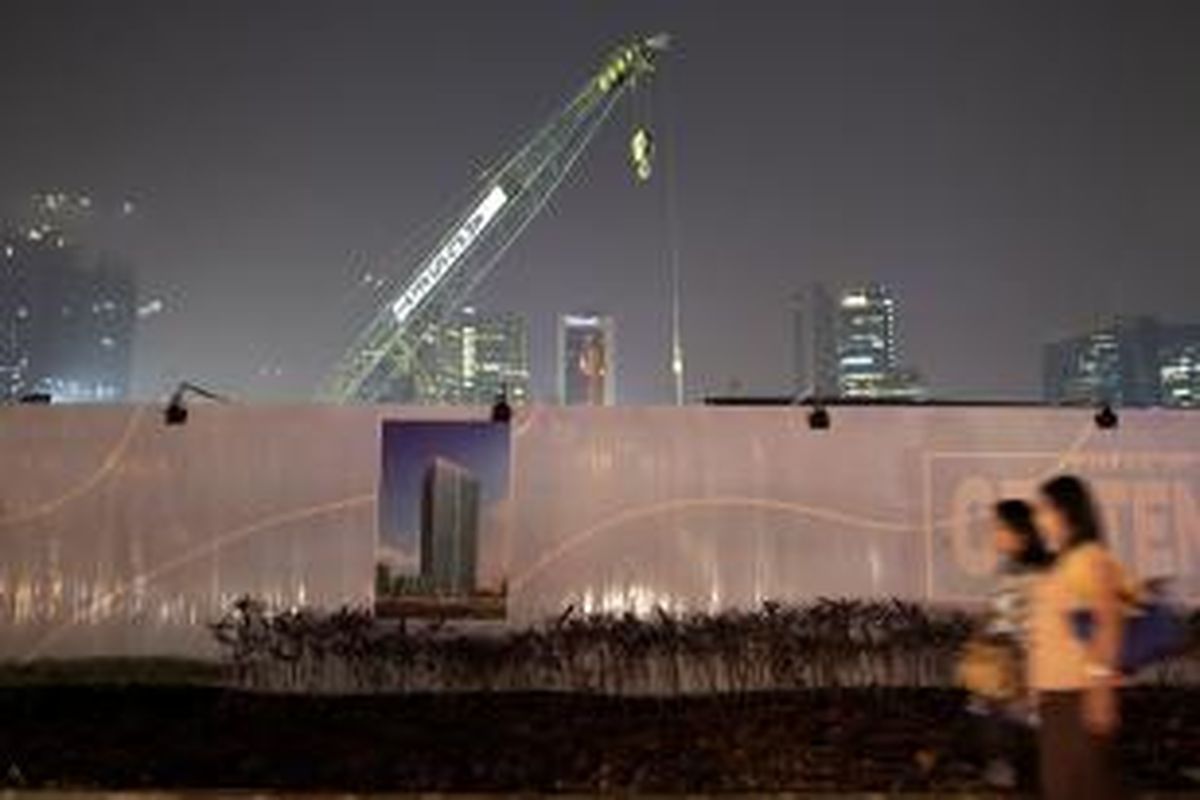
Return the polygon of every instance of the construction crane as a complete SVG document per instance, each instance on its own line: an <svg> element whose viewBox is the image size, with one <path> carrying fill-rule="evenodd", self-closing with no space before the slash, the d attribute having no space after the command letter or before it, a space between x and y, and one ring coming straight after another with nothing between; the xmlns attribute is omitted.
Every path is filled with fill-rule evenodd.
<svg viewBox="0 0 1200 800"><path fill-rule="evenodd" d="M322 386L320 398L333 402L372 402L387 401L437 403L440 398L432 356L439 327L457 310L556 191L621 98L654 74L656 57L668 49L669 36L661 34L619 46L563 109L539 129L532 138L484 176L466 209L459 213L394 296L376 312ZM639 127L631 144L631 161L638 181L648 180L653 149L648 133Z"/></svg>

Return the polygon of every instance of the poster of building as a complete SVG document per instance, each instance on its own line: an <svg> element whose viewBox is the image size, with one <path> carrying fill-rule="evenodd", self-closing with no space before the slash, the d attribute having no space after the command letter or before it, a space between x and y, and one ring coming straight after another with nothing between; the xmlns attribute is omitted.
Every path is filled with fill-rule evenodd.
<svg viewBox="0 0 1200 800"><path fill-rule="evenodd" d="M488 422L387 420L382 423L375 594L377 612L383 615L488 618L505 616L507 541L510 515L510 450L508 425Z"/></svg>

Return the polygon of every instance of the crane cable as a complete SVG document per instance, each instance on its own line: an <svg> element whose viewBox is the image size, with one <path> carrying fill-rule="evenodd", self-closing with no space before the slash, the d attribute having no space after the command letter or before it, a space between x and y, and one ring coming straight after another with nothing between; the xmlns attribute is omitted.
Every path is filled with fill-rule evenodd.
<svg viewBox="0 0 1200 800"><path fill-rule="evenodd" d="M673 107L667 106L670 100L669 91L665 88L658 90L658 85L665 83L665 76L659 76L654 89L664 97L658 116L663 128L662 166L661 167L665 224L665 241L670 293L670 343L669 366L672 384L672 399L675 405L683 405L685 401L685 368L682 338L680 232L678 202L676 148L678 144L677 132L673 115ZM646 102L649 111L652 98L647 95Z"/></svg>

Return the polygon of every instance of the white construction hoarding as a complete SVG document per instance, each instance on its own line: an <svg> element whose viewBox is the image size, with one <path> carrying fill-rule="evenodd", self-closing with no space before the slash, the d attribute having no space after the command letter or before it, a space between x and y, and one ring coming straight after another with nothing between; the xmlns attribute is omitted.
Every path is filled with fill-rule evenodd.
<svg viewBox="0 0 1200 800"><path fill-rule="evenodd" d="M827 596L888 596L948 602L969 601L987 590L994 565L988 510L996 498L1030 495L1040 480L1065 470L1089 478L1103 501L1110 537L1127 564L1141 575L1174 575L1181 594L1200 601L1200 413L1127 410L1114 430L1099 430L1088 410L926 407L833 407L831 430L810 430L803 408L532 408L520 411L511 426L510 494L489 511L507 534L480 554L481 566L503 586L509 624L531 623L571 605L582 610L709 610ZM105 654L212 654L205 625L240 595L257 595L279 607L368 605L374 596L383 422L390 420L487 419L484 410L449 411L392 407L195 406L186 425L168 427L155 406L0 408L0 659Z"/></svg>

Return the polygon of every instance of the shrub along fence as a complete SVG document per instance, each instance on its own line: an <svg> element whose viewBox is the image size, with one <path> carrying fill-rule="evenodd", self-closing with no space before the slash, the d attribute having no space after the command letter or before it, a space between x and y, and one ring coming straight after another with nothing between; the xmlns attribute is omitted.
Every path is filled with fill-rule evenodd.
<svg viewBox="0 0 1200 800"><path fill-rule="evenodd" d="M235 684L245 689L334 693L540 691L669 696L702 693L735 693L825 688L952 687L956 654L977 623L965 611L934 608L898 601L825 600L791 607L768 602L755 611L675 615L660 610L649 616L577 613L572 607L544 625L524 629L376 618L365 610L344 609L330 614L306 610L271 613L262 602L243 597L211 629L232 667ZM1190 617L1190 648L1141 679L1148 682L1200 686L1200 611Z"/></svg>

